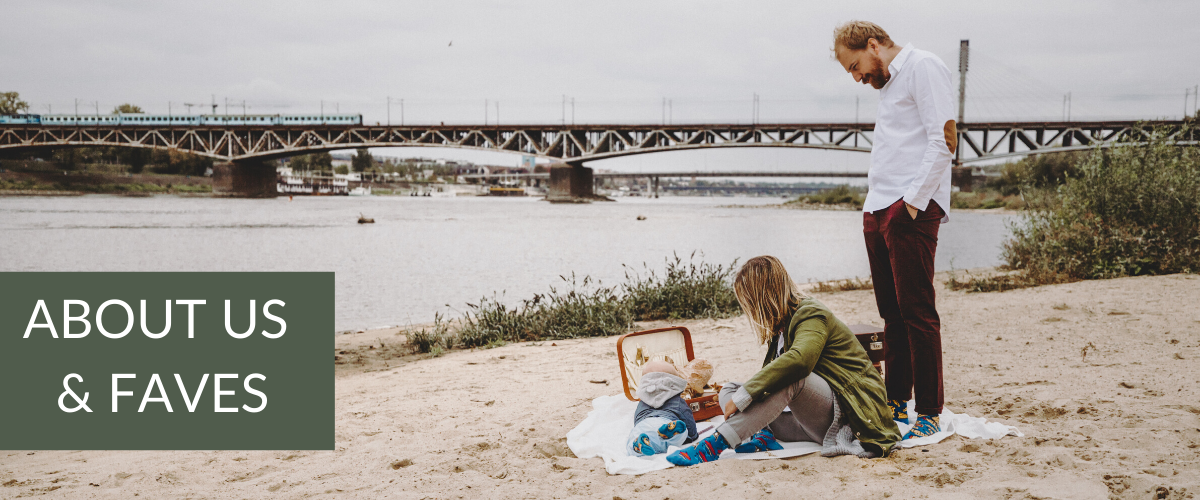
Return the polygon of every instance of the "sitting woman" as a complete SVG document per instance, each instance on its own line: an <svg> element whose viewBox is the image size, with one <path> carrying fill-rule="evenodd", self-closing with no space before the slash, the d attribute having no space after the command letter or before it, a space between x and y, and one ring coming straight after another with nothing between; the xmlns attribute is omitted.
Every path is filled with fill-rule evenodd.
<svg viewBox="0 0 1200 500"><path fill-rule="evenodd" d="M776 441L809 441L823 444L822 456L853 454L866 458L886 456L900 440L899 430L885 401L886 387L865 351L846 325L821 303L801 294L778 259L762 255L747 261L738 272L734 285L736 296L760 343L769 345L762 369L744 384L727 383L718 397L727 419L714 433L694 444L668 455L668 460L677 465L688 466L717 459L722 451L733 446L738 453L782 448Z"/></svg>

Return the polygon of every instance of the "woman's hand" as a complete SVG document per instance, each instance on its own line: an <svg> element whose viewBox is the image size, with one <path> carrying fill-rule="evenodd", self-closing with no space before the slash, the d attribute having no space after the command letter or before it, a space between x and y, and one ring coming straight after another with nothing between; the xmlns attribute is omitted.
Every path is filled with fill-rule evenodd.
<svg viewBox="0 0 1200 500"><path fill-rule="evenodd" d="M725 419L728 420L732 416L739 411L736 405L731 401L725 405L724 412Z"/></svg>

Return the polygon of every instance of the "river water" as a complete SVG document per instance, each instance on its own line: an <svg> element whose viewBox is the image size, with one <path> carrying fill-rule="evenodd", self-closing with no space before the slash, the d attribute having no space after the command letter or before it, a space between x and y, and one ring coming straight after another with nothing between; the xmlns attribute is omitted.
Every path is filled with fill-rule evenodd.
<svg viewBox="0 0 1200 500"><path fill-rule="evenodd" d="M870 275L861 232L861 213L724 207L729 204L756 205L780 202L773 198L668 197L659 199L623 198L611 203L553 205L533 198L311 197L265 200L196 198L169 196L143 198L93 195L74 197L0 197L0 271L335 271L337 330L429 322L437 311L458 317L467 303L499 292L511 304L561 282L560 275L589 275L613 286L623 280L626 265L639 270L644 263L660 271L675 252L686 259L694 251L707 262L724 264L767 253L779 257L797 282ZM997 265L1008 216L955 212L941 230L936 266L940 270ZM375 218L376 224L357 225L359 213Z"/></svg>

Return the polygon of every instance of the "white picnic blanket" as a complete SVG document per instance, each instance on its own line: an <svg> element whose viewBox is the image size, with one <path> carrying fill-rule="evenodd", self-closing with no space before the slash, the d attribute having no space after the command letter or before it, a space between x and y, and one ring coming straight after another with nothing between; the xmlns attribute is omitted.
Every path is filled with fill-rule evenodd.
<svg viewBox="0 0 1200 500"><path fill-rule="evenodd" d="M593 401L593 409L579 425L567 433L567 445L578 458L602 457L608 474L638 475L675 466L665 460L666 454L643 457L629 456L625 449L626 440L633 425L633 417L637 404L621 395L600 396ZM1007 435L1024 436L1014 427L965 415L945 411L941 416L942 431L931 436L903 441L900 446L905 448L936 443L953 434L958 434L968 438L999 438ZM719 459L759 459L784 458L809 454L821 451L821 444L809 442L779 442L785 449L765 452L739 454L727 449ZM720 416L696 424L701 438L714 431L716 426L725 420ZM900 423L901 433L907 432L909 425ZM673 452L677 447L671 447L667 453ZM910 414L914 414L910 406Z"/></svg>

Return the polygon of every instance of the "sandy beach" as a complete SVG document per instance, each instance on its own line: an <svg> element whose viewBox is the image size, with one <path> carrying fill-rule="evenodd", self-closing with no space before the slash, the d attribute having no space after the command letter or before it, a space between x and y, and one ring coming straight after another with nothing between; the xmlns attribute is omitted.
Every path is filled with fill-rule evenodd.
<svg viewBox="0 0 1200 500"><path fill-rule="evenodd" d="M614 352L616 337L513 344L489 350L453 351L439 358L407 355L397 330L380 330L337 336L336 443L335 451L0 451L0 497L116 498L147 497L232 498L262 497L401 498L601 498L640 499L837 497L842 498L1192 498L1200 488L1200 402L1200 276L1174 275L1073 283L998 293L970 294L939 289L939 308L942 314L947 408L1017 426L1026 436L986 441L952 437L936 445L900 451L884 459L802 457L763 461L726 461L689 468L674 468L638 476L608 476L600 459L575 459L565 445L565 434L585 417L595 397L620 393L620 378ZM743 317L720 320L681 321L692 333L697 353L716 365L715 381L744 379L758 370L764 348L755 344ZM816 295L846 322L880 324L870 290ZM658 322L639 324L639 329L665 326Z"/></svg>

